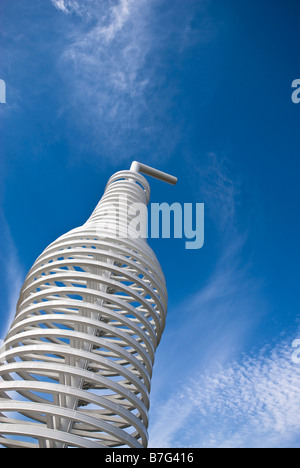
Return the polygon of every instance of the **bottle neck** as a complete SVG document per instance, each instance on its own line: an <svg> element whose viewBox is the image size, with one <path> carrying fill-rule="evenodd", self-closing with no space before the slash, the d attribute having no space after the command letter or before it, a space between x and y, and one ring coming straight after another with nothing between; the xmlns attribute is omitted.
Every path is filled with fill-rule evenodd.
<svg viewBox="0 0 300 468"><path fill-rule="evenodd" d="M106 186L104 194L93 212L85 224L89 226L93 225L97 225L97 230L109 233L113 236L127 237L128 236L144 238L143 233L146 232L147 214L147 207L150 196L150 188L146 179L139 173L132 171L120 171L113 175L109 180ZM138 213L139 231L136 230L136 225L134 221L137 216Z"/></svg>

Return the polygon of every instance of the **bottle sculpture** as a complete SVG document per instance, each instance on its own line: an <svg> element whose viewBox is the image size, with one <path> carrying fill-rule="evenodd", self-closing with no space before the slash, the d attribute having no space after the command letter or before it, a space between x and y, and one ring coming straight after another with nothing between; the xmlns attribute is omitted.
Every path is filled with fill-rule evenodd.
<svg viewBox="0 0 300 468"><path fill-rule="evenodd" d="M109 179L103 196L92 214L85 224L63 235L47 247L35 262L28 274L21 290L15 317L0 352L0 446L12 448L106 448L119 447L140 448L147 447L147 436L150 384L155 353L164 329L167 310L167 294L164 276L155 254L142 236L130 235L128 227L134 215L128 215L131 206L137 203L147 206L150 194L149 184L140 172L172 184L176 184L176 178L134 161L130 170L117 172Z"/></svg>

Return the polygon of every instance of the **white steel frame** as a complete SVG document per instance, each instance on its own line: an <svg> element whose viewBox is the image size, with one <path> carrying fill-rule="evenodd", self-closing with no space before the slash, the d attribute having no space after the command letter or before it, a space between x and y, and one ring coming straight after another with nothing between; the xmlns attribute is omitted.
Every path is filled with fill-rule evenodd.
<svg viewBox="0 0 300 468"><path fill-rule="evenodd" d="M109 180L102 198L87 222L57 239L40 255L29 272L21 291L16 314L1 351L0 363L0 444L5 447L20 448L99 448L122 447L141 448L147 446L147 436L150 384L155 353L164 329L167 310L167 294L164 276L155 255L145 239L121 238L107 234L103 239L96 228L103 215L122 193L132 202L148 203L150 192L148 183L139 171L173 184L176 178L134 161L130 171L117 172Z"/></svg>

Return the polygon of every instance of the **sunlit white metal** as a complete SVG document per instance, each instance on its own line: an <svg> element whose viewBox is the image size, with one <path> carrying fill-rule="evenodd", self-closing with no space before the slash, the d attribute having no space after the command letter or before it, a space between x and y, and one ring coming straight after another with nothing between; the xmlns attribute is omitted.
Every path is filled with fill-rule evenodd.
<svg viewBox="0 0 300 468"><path fill-rule="evenodd" d="M177 178L171 175L141 163L136 161L133 161L130 169L131 171L140 172L146 175L148 175L170 184L175 185L177 182Z"/></svg>
<svg viewBox="0 0 300 468"><path fill-rule="evenodd" d="M167 309L167 294L164 276L157 259L145 239L117 236L106 226L105 236L101 231L101 221L114 211L122 196L118 217L119 229L126 231L128 220L124 215L126 207L122 200L148 204L150 192L147 180L133 168L129 171L118 172L109 179L104 195L86 223L58 238L38 258L29 272L21 291L15 318L5 340L0 357L0 442L4 447L51 448L83 447L87 448L128 447L146 447L150 384L155 352L164 329Z"/></svg>

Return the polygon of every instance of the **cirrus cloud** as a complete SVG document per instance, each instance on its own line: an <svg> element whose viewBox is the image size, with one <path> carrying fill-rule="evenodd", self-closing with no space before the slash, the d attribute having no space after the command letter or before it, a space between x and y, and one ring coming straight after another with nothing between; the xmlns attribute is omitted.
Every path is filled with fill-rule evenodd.
<svg viewBox="0 0 300 468"><path fill-rule="evenodd" d="M180 88L174 76L170 76L168 64L181 57L181 53L197 41L201 42L210 41L214 34L206 10L208 1L204 0L188 11L179 0L165 4L157 0L91 0L85 3L74 0L51 0L53 5L70 20L68 24L70 28L59 61L59 70L67 86L60 115L70 119L73 129L80 133L83 146L91 153L106 155L114 162L146 152L148 159L168 158L180 140L181 134L180 118L176 122L173 117L176 110L176 101ZM193 25L193 15L201 8L203 12L203 19L195 29ZM84 141L84 134L89 136Z"/></svg>
<svg viewBox="0 0 300 468"><path fill-rule="evenodd" d="M300 366L292 363L291 339L286 339L273 348L268 346L255 353L245 356L240 362L234 360L210 369L203 375L197 375L171 395L162 407L164 409L151 428L150 441L152 447L176 447L179 438L181 446L194 447L244 448L249 447L268 448L300 446L299 435L300 431L299 408Z"/></svg>

